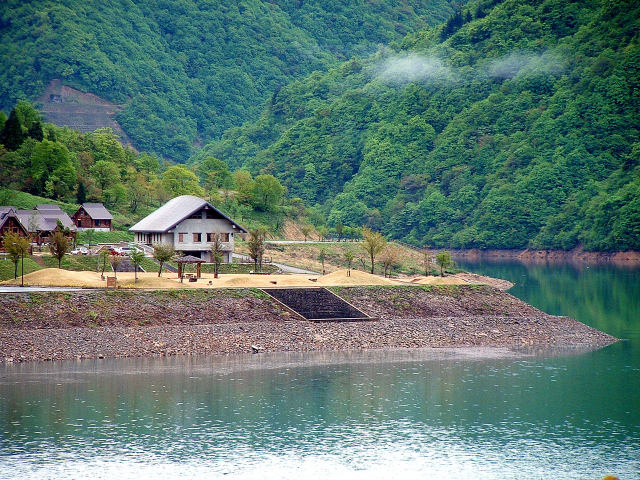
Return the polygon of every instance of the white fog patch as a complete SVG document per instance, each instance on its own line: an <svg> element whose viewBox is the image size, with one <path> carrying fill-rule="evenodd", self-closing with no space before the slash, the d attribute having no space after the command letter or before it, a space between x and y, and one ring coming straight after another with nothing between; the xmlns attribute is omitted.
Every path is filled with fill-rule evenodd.
<svg viewBox="0 0 640 480"><path fill-rule="evenodd" d="M443 64L441 60L436 57L432 57L410 54L411 55L397 56L385 59L378 65L376 75L377 79L386 83L398 85L415 82L422 82L435 79L447 79L451 76L451 72L449 68Z"/></svg>
<svg viewBox="0 0 640 480"><path fill-rule="evenodd" d="M546 51L539 54L522 51L517 51L490 61L486 66L487 74L491 77L503 79L510 79L522 74L534 73L553 74L561 73L565 69L563 59L557 54L551 51Z"/></svg>

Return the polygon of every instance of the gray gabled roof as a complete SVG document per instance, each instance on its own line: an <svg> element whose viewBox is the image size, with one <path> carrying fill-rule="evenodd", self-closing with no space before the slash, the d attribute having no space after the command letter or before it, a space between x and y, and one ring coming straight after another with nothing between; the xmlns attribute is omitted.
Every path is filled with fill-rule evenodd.
<svg viewBox="0 0 640 480"><path fill-rule="evenodd" d="M30 232L41 231L51 231L55 229L57 225L57 220L60 220L64 227L68 228L72 231L76 231L77 228L69 216L56 205L55 208L43 208L39 205L36 210L16 210L16 216L25 229ZM35 226L35 231L31 228Z"/></svg>
<svg viewBox="0 0 640 480"><path fill-rule="evenodd" d="M209 207L233 224L243 233L247 233L247 230L235 222L212 205L201 198L189 195L184 195L172 199L130 228L129 230L133 232L143 232L164 233L171 229L176 225L207 205Z"/></svg>
<svg viewBox="0 0 640 480"><path fill-rule="evenodd" d="M92 219L97 220L111 220L114 218L102 203L83 203L82 207Z"/></svg>
<svg viewBox="0 0 640 480"><path fill-rule="evenodd" d="M61 208L56 204L39 204L34 208L39 211L61 211Z"/></svg>

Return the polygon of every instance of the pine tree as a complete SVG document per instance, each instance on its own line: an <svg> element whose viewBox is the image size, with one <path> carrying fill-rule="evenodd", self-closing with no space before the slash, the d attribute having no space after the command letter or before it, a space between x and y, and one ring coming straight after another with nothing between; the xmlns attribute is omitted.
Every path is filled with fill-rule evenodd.
<svg viewBox="0 0 640 480"><path fill-rule="evenodd" d="M83 183L84 182L78 182L77 192L76 193L76 197L77 203L82 204L86 202L86 189Z"/></svg>
<svg viewBox="0 0 640 480"><path fill-rule="evenodd" d="M23 142L25 138L15 109L13 109L10 114L0 135L0 141L9 151L17 150Z"/></svg>
<svg viewBox="0 0 640 480"><path fill-rule="evenodd" d="M35 121L31 126L28 131L27 136L36 140L37 141L42 141L44 138L44 134L41 122L37 121Z"/></svg>

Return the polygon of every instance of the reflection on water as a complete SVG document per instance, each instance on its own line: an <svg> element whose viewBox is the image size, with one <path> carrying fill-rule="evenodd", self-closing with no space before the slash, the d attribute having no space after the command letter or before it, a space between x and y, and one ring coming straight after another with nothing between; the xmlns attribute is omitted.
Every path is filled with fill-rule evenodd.
<svg viewBox="0 0 640 480"><path fill-rule="evenodd" d="M597 351L571 355L503 357L504 351L488 350L482 355L449 351L413 351L206 358L141 359L13 365L0 370L0 479L27 478L210 478L410 478L513 479L545 478L598 479L609 473L631 480L640 477L640 371L637 336L627 335L628 340ZM612 312L605 318L596 319L613 335L638 331L638 318L627 309L635 308L638 296L627 290L603 297L601 305L593 297L582 302L547 298L548 304L594 312ZM564 280L545 279L542 274L517 286L559 297ZM586 279L577 277L577 292L608 291L608 287L595 287ZM570 314L588 323L585 318L560 309L552 313ZM637 288L623 283L618 288Z"/></svg>

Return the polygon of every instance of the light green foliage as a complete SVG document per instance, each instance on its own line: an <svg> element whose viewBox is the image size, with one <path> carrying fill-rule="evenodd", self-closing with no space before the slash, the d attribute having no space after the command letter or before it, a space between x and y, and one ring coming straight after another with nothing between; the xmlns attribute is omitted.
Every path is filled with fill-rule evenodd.
<svg viewBox="0 0 640 480"><path fill-rule="evenodd" d="M196 171L198 176L206 191L210 191L220 189L227 189L232 187L233 181L231 174L226 163L214 157L206 157L202 162L197 165Z"/></svg>
<svg viewBox="0 0 640 480"><path fill-rule="evenodd" d="M135 276L134 282L137 282L137 275L138 269L142 264L144 262L145 256L143 252L139 250L132 250L129 254L129 258L130 264L134 266L134 278Z"/></svg>
<svg viewBox="0 0 640 480"><path fill-rule="evenodd" d="M52 255L57 261L57 267L61 269L61 262L64 257L71 249L71 245L69 239L60 231L56 231L51 237L49 244L49 249Z"/></svg>
<svg viewBox="0 0 640 480"><path fill-rule="evenodd" d="M389 236L420 245L466 248L534 248L640 249L636 180L640 175L640 46L637 35L640 6L631 0L582 2L551 0L540 2L482 0L450 22L445 33L442 27L414 32L392 49L364 59L353 59L322 74L317 73L279 89L258 120L229 131L203 149L234 167L243 165L255 174L267 170L279 178L291 194L326 211L329 226L364 224Z"/></svg>
<svg viewBox="0 0 640 480"><path fill-rule="evenodd" d="M176 253L174 249L171 245L165 244L155 244L154 249L153 258L158 261L160 265L158 271L158 277L161 276L163 264L171 260L175 257Z"/></svg>
<svg viewBox="0 0 640 480"><path fill-rule="evenodd" d="M47 197L62 200L73 200L72 193L76 183L76 170L72 163L70 153L64 144L44 140L35 144L28 160L27 170L33 182L33 190L37 192L45 192Z"/></svg>
<svg viewBox="0 0 640 480"><path fill-rule="evenodd" d="M260 210L265 211L273 210L280 202L286 190L273 175L259 175L254 181L251 189L252 203L254 207Z"/></svg>
<svg viewBox="0 0 640 480"><path fill-rule="evenodd" d="M449 252L445 250L440 252L436 256L436 262L440 268L441 276L444 276L444 270L452 266L453 262L451 256Z"/></svg>
<svg viewBox="0 0 640 480"><path fill-rule="evenodd" d="M115 184L120 182L120 173L117 165L113 161L107 160L99 160L88 170L102 191Z"/></svg>
<svg viewBox="0 0 640 480"><path fill-rule="evenodd" d="M18 262L26 256L28 256L30 244L28 239L12 232L7 232L2 238L2 244L10 260L14 265L14 278L17 278L18 266Z"/></svg>
<svg viewBox="0 0 640 480"><path fill-rule="evenodd" d="M204 191L199 184L198 177L189 169L181 165L177 165L169 168L162 174L162 184L163 186L171 196L187 195L204 196Z"/></svg>
<svg viewBox="0 0 640 480"><path fill-rule="evenodd" d="M361 245L364 251L366 252L370 259L371 265L371 269L370 273L374 274L375 258L386 246L387 242L383 235L378 232L374 232L366 227L362 227L362 233L363 241Z"/></svg>

